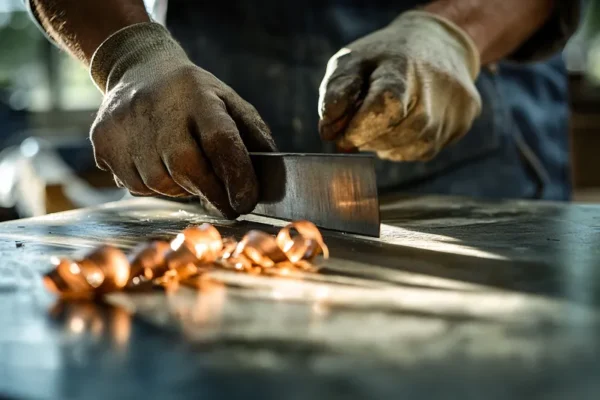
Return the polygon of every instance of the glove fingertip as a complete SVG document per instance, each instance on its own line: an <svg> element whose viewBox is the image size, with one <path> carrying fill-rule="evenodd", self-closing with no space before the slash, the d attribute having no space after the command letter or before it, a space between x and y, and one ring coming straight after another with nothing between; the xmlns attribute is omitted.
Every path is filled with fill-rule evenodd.
<svg viewBox="0 0 600 400"><path fill-rule="evenodd" d="M249 139L244 141L247 147L248 151L253 152L277 152L278 150L274 140L270 135L260 135L253 140Z"/></svg>
<svg viewBox="0 0 600 400"><path fill-rule="evenodd" d="M258 186L257 184L251 185L245 190L237 190L233 196L230 195L230 202L232 207L235 212L241 215L248 214L252 212L256 206L258 202L259 194Z"/></svg>
<svg viewBox="0 0 600 400"><path fill-rule="evenodd" d="M235 211L229 204L225 202L209 201L201 196L199 199L199 201L202 207L207 213L208 215L218 217L222 217L229 220L235 220L240 214Z"/></svg>
<svg viewBox="0 0 600 400"><path fill-rule="evenodd" d="M343 116L336 121L330 122L324 120L320 120L318 128L322 140L329 141L333 141L337 139L344 131L346 129L350 119L348 116Z"/></svg>
<svg viewBox="0 0 600 400"><path fill-rule="evenodd" d="M361 96L362 92L363 80L362 76L358 74L344 75L335 77L328 81L324 87L324 91L320 97L319 106L319 114L322 120L329 121L333 121L338 119L351 110L355 105Z"/></svg>

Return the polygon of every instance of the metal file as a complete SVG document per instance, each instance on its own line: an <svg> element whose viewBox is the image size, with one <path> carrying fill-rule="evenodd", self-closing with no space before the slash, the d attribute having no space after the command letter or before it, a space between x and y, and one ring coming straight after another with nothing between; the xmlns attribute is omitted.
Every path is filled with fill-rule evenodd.
<svg viewBox="0 0 600 400"><path fill-rule="evenodd" d="M379 206L373 156L367 155L279 153L251 153L251 157L260 186L260 201L255 209L254 214L289 220L309 220L319 227L343 232L360 234L368 236L379 236L380 228Z"/></svg>

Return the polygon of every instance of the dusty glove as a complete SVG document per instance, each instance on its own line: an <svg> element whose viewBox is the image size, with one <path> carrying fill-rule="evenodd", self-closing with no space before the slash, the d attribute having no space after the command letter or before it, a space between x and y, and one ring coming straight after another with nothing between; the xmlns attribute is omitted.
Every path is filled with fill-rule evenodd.
<svg viewBox="0 0 600 400"><path fill-rule="evenodd" d="M319 112L320 118L319 129L323 140L337 140L340 147L375 152L380 158L396 161L418 161L431 159L447 144L463 136L469 129L481 109L481 100L474 83L480 68L479 54L472 40L454 24L424 11L411 11L401 15L388 26L356 41L340 51L330 59L325 77L320 87Z"/></svg>
<svg viewBox="0 0 600 400"><path fill-rule="evenodd" d="M250 212L256 204L258 196L258 184L249 156L248 151L273 151L275 147L268 128L254 108L213 75L194 65L165 28L155 23L144 23L128 27L112 35L96 50L91 63L91 76L105 96L91 132L95 158L99 168L112 171L117 182L136 195L163 195L175 197L199 196L208 201L226 216L231 217Z"/></svg>

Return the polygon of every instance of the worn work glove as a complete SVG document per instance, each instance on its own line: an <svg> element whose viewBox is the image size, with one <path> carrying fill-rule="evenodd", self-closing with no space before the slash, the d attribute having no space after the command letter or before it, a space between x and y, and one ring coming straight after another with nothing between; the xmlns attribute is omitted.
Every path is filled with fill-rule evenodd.
<svg viewBox="0 0 600 400"><path fill-rule="evenodd" d="M462 137L469 129L481 109L481 100L474 83L480 68L479 53L466 33L449 21L423 11L411 11L401 15L388 26L353 43L340 51L330 59L325 77L320 87L319 112L320 118L319 129L323 140L337 140L340 147L375 152L380 158L396 161L423 161L433 158L445 145Z"/></svg>
<svg viewBox="0 0 600 400"><path fill-rule="evenodd" d="M106 94L90 134L97 164L102 169L112 171L118 185L126 187L134 195L164 195L174 197L199 196L208 201L226 216L231 218L252 211L258 200L258 185L248 151L273 151L275 147L268 128L253 106L242 99L229 87L208 72L194 65L165 28L155 23L144 23L128 27L112 35L96 50L91 63L91 74L96 84Z"/></svg>

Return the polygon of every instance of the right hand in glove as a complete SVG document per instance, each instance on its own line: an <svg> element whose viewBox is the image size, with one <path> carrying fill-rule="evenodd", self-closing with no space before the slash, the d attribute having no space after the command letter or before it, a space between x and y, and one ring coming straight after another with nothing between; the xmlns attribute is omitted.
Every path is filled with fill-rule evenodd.
<svg viewBox="0 0 600 400"><path fill-rule="evenodd" d="M275 151L275 146L268 128L254 107L238 96L233 90L211 74L193 64L165 28L155 23L142 23L125 28L109 37L96 51L91 62L91 75L105 96L91 131L91 138L98 167L112 172L118 185L126 188L134 195L164 195L174 197L199 196L208 201L226 216L232 218L252 211L258 200L258 185L248 151Z"/></svg>

